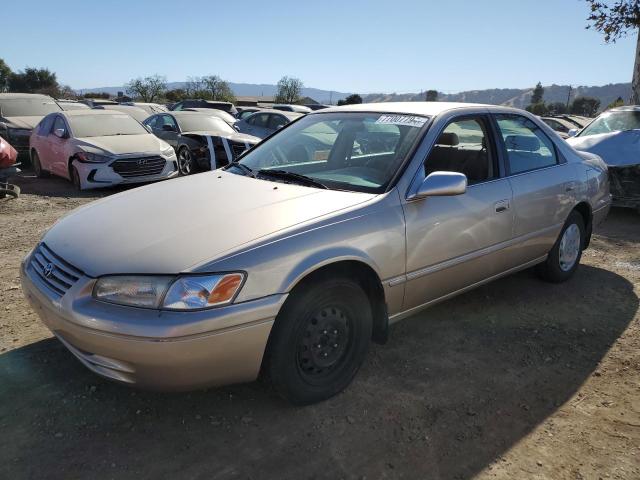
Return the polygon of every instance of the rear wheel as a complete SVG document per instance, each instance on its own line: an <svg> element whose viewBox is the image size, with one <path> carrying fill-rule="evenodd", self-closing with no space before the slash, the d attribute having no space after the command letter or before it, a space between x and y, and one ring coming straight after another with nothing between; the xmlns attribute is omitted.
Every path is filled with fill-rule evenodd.
<svg viewBox="0 0 640 480"><path fill-rule="evenodd" d="M195 161L191 152L189 148L183 146L178 153L178 166L179 174L184 176L189 175L195 172Z"/></svg>
<svg viewBox="0 0 640 480"><path fill-rule="evenodd" d="M31 154L31 160L33 168L35 175L39 178L45 178L49 176L49 172L48 172L42 168L37 152L34 150Z"/></svg>
<svg viewBox="0 0 640 480"><path fill-rule="evenodd" d="M583 217L578 212L573 211L569 216L556 242L549 253L546 261L537 266L537 271L542 278L548 281L556 283L563 282L569 279L577 269L580 261L582 252L586 237Z"/></svg>
<svg viewBox="0 0 640 480"><path fill-rule="evenodd" d="M366 356L372 333L372 312L367 296L358 284L348 279L324 279L294 291L278 316L270 338L266 361L267 371L276 390L291 403L299 405L310 404L330 398L346 388L357 372Z"/></svg>

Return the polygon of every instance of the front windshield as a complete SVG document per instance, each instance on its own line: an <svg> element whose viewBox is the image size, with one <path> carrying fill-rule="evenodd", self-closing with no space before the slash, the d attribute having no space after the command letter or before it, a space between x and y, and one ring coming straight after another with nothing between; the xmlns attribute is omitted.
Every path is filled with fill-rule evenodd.
<svg viewBox="0 0 640 480"><path fill-rule="evenodd" d="M44 116L50 113L61 111L60 106L52 100L44 98L18 98L14 99L4 99L0 100L0 111L3 117L37 116Z"/></svg>
<svg viewBox="0 0 640 480"><path fill-rule="evenodd" d="M176 117L182 132L213 131L221 131L227 133L236 133L235 130L221 119L217 117L204 114L200 115L195 113L195 115L183 116Z"/></svg>
<svg viewBox="0 0 640 480"><path fill-rule="evenodd" d="M73 136L77 138L122 135L131 135L150 134L142 125L127 114L102 114L100 115L85 115L71 116L67 116Z"/></svg>
<svg viewBox="0 0 640 480"><path fill-rule="evenodd" d="M595 120L580 133L580 136L584 136L636 129L640 129L640 111L631 111L605 112Z"/></svg>
<svg viewBox="0 0 640 480"><path fill-rule="evenodd" d="M389 182L411 150L428 118L424 116L378 113L341 112L313 114L302 118L246 153L239 162L256 173L260 171L277 170L305 176L330 188L375 193L382 193ZM229 171L242 174L245 169L232 166Z"/></svg>

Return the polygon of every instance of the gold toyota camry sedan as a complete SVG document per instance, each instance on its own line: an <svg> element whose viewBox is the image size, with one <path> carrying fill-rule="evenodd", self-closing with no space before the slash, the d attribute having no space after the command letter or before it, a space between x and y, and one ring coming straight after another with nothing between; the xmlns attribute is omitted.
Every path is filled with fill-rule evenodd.
<svg viewBox="0 0 640 480"><path fill-rule="evenodd" d="M348 386L364 360L371 341L385 342L389 325L445 299L514 272L534 266L544 280L560 283L569 279L577 269L594 227L606 217L611 201L606 166L598 156L575 151L540 120L526 112L505 107L434 102L350 105L313 112L287 125L223 169L130 190L81 207L55 224L22 262L23 291L48 328L88 368L102 376L130 385L162 389L188 389L254 380L262 370L279 392L294 404L307 404L329 398Z"/></svg>

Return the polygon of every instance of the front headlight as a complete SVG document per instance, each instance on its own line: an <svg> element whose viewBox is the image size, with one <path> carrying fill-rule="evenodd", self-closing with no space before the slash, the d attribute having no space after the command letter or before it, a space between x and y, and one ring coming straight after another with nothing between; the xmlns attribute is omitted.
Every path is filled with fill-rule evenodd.
<svg viewBox="0 0 640 480"><path fill-rule="evenodd" d="M81 161L91 163L105 163L111 160L112 158L108 156L87 152L78 152L76 155Z"/></svg>
<svg viewBox="0 0 640 480"><path fill-rule="evenodd" d="M234 300L242 285L245 277L243 273L229 273L213 275L188 275L176 277L164 276L108 276L98 279L94 287L93 295L96 299L116 304L148 308L174 310L194 310L226 305Z"/></svg>

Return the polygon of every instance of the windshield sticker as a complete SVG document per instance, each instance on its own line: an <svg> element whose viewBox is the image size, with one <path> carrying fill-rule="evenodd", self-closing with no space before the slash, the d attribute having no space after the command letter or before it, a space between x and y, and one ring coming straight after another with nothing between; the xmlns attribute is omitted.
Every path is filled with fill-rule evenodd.
<svg viewBox="0 0 640 480"><path fill-rule="evenodd" d="M382 115L374 122L377 124L383 124L402 125L421 128L426 122L427 118L419 116L403 115Z"/></svg>

